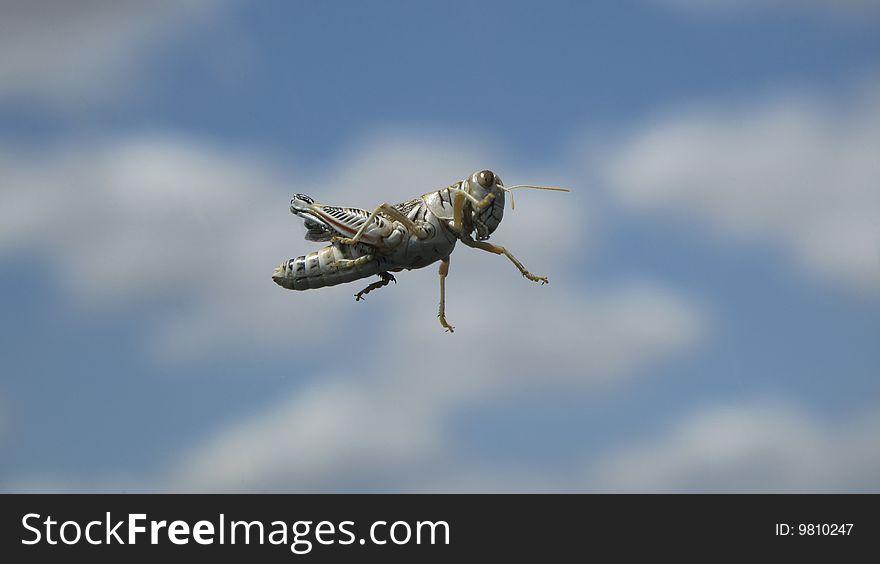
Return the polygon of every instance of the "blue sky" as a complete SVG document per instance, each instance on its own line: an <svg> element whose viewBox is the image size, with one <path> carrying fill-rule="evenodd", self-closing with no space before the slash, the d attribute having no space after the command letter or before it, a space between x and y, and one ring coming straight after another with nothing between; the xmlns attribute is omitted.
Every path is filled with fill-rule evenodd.
<svg viewBox="0 0 880 564"><path fill-rule="evenodd" d="M675 1L576 3L407 3L193 2L71 3L63 8L22 1L0 7L0 276L2 371L0 378L0 488L7 491L877 491L880 472L880 397L876 377L880 356L880 204L875 154L880 148L880 12L872 3ZM314 249L286 208L291 193L304 192L326 202L366 207L412 197L488 166L508 182L570 186L572 194L522 193L494 237L552 284L533 288L498 258L460 247L453 255L446 310L457 331L446 336L436 323L437 277L433 267L400 275L399 284L354 304L349 286L304 293L284 292L267 278L276 263Z"/></svg>

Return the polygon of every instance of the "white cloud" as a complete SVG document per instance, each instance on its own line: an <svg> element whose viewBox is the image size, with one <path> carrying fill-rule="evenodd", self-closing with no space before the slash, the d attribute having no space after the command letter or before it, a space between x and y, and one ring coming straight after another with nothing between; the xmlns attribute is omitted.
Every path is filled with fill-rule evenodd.
<svg viewBox="0 0 880 564"><path fill-rule="evenodd" d="M0 99L37 100L60 106L76 105L88 100L104 100L132 81L132 74L149 51L162 46L170 38L208 19L221 3L213 0L89 0L73 2L52 2L44 0L6 0L0 6Z"/></svg>
<svg viewBox="0 0 880 564"><path fill-rule="evenodd" d="M415 475L439 450L439 432L433 419L437 414L423 401L415 401L392 389L374 389L368 384L350 381L330 380L302 393L293 394L279 405L232 426L196 449L175 470L169 486L173 489L187 491L276 491L280 488L304 491L336 491L380 484L391 488L406 475Z"/></svg>
<svg viewBox="0 0 880 564"><path fill-rule="evenodd" d="M880 87L872 82L850 97L821 100L798 94L780 96L733 110L722 107L686 111L640 130L610 152L602 167L608 186L623 204L641 209L664 210L699 218L711 229L745 238L778 241L805 267L825 277L872 293L880 289L880 200L880 170L876 163L880 148Z"/></svg>
<svg viewBox="0 0 880 564"><path fill-rule="evenodd" d="M770 403L718 406L691 415L661 435L613 453L590 469L588 486L591 490L621 492L795 492L818 493L879 491L880 487L880 449L876 438L880 435L880 409L873 408L846 421L831 423L819 421L790 406Z"/></svg>
<svg viewBox="0 0 880 564"><path fill-rule="evenodd" d="M47 260L45 273L65 277L65 285L76 297L92 302L111 302L132 298L145 300L154 295L177 291L206 281L204 267L220 259L229 242L225 236L228 229L238 230L248 221L250 213L277 184L265 166L241 157L227 158L222 151L205 151L191 143L171 137L139 139L109 143L100 147L71 149L52 156L33 156L9 151L0 158L0 167L9 185L3 193L0 250L13 251L20 248L44 251ZM248 198L256 193L254 206Z"/></svg>

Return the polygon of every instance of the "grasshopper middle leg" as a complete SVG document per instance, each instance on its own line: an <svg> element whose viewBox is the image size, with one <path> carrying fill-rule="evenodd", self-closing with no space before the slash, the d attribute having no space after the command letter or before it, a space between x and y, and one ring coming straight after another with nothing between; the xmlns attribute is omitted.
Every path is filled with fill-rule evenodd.
<svg viewBox="0 0 880 564"><path fill-rule="evenodd" d="M445 280L447 276L449 268L449 257L441 261L439 269L440 285L440 300L438 317L441 325L449 332L454 332L454 327L447 322L445 315Z"/></svg>
<svg viewBox="0 0 880 564"><path fill-rule="evenodd" d="M392 282L396 283L396 279L392 274L385 272L377 273L381 279L380 281L372 283L355 295L356 301L363 300L365 295L374 290L385 286Z"/></svg>

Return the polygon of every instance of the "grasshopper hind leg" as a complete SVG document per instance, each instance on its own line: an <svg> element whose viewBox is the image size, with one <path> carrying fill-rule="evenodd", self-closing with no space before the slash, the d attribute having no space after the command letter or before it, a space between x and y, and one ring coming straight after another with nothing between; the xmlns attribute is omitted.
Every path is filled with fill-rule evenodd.
<svg viewBox="0 0 880 564"><path fill-rule="evenodd" d="M380 281L372 283L355 295L356 302L357 301L363 300L365 295L372 291L385 286L392 282L396 284L396 280L394 276L387 272L381 272L377 274L381 279Z"/></svg>

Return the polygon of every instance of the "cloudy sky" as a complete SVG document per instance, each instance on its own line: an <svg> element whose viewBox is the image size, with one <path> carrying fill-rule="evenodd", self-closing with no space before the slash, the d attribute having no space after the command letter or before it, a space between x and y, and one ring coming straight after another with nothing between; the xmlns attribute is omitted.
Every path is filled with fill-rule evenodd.
<svg viewBox="0 0 880 564"><path fill-rule="evenodd" d="M682 0L517 3L495 2L378 3L92 0L69 2L10 0L0 8L0 491L512 492L845 492L880 491L880 5L870 0L745 2ZM542 287L524 280L505 259L461 246L452 254L446 311L457 332L446 335L437 322L438 280L435 266L399 275L397 283L356 304L352 296L368 281L303 293L283 290L269 280L275 264L317 248L287 208L295 191L329 203L365 207L408 199L488 167L511 183L569 186L571 194L523 191L493 237L552 284Z"/></svg>

